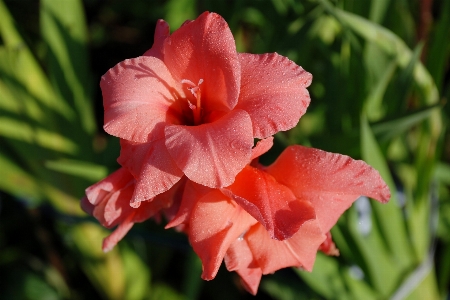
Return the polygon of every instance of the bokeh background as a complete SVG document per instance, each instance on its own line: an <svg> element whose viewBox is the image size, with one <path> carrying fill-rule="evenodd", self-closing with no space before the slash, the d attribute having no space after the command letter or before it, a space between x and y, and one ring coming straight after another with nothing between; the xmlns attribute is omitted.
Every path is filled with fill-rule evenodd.
<svg viewBox="0 0 450 300"><path fill-rule="evenodd" d="M141 55L152 46L155 22L163 17L175 31L186 19L193 19L206 10L217 12L226 19L235 37L238 51L256 53L277 52L290 58L314 75L310 90L312 103L296 128L276 135L275 146L262 160L268 163L289 144L300 144L349 155L364 160L379 170L393 192L390 204L382 205L361 197L331 231L341 253L340 257L327 257L319 253L313 273L292 269L285 269L263 278L257 299L449 299L450 276L450 141L448 131L450 84L450 0L167 0L132 1L110 0L0 0L0 299L255 299L239 287L237 275L222 267L216 279L207 282L200 279L201 264L184 236L150 220L136 225L120 244L108 254L101 253L101 241L109 232L80 210L79 201L87 187L118 168L119 143L117 138L109 136L102 130L103 109L99 81L102 74L122 60Z"/></svg>

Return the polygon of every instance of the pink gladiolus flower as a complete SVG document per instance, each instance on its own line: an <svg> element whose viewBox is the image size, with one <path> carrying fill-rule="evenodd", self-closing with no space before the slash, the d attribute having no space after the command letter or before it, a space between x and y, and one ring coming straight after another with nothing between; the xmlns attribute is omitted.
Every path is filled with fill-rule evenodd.
<svg viewBox="0 0 450 300"><path fill-rule="evenodd" d="M238 174L234 183L228 187L220 189L210 189L189 181L186 184L178 215L165 227L184 225L184 230L188 233L191 244L203 263L203 271L202 278L209 280L214 278L224 258L228 269L237 272L241 277L244 286L252 295L256 293L261 276L289 266L301 267L309 271L312 269L317 251L321 250L330 255L337 255L338 251L331 239L329 231L343 212L362 194L386 203L390 197L389 189L380 176L378 172L362 161L357 161L346 156L300 146L291 146L286 149L272 165L265 167L254 161ZM272 140L265 140L254 148L253 158L264 152Z"/></svg>
<svg viewBox="0 0 450 300"><path fill-rule="evenodd" d="M171 190L157 196L151 201L144 201L140 207L134 208L130 206L130 200L135 188L135 179L125 168L121 168L116 171L101 181L93 185L86 189L86 195L81 201L81 207L87 213L95 217L101 224L107 228L117 227L109 236L104 239L102 248L104 252L108 252L125 236L135 223L142 222L152 217L159 221L161 212L171 207L176 194L182 186L183 182L174 186Z"/></svg>
<svg viewBox="0 0 450 300"><path fill-rule="evenodd" d="M228 270L237 271L245 288L252 294L256 294L262 275L272 273L282 268L293 266L311 271L318 250L332 256L339 253L331 237L330 231L344 211L359 197L364 195L385 203L390 197L389 189L377 171L362 161L354 160L347 156L300 146L290 146L269 166L260 165L257 158L270 149L273 143L273 133L294 127L305 112L310 100L307 88L311 81L311 75L288 59L275 53L259 55L237 53L234 40L226 22L217 14L205 12L193 21L186 22L170 36L167 22L160 20L157 25L153 47L142 56L121 62L106 73L101 81L105 112L104 130L120 138L121 152L118 161L122 167L108 177L88 188L81 202L82 208L107 228L117 227L103 242L103 251L110 251L135 224L151 218L158 220L163 213L169 222L165 228L176 227L187 234L191 245L202 261L203 269L202 278L208 280L214 279L223 260ZM262 139L254 146L254 138Z"/></svg>
<svg viewBox="0 0 450 300"><path fill-rule="evenodd" d="M131 198L131 206L138 207L140 203L170 189L184 174L190 181L212 188L220 188L231 184L250 159L254 138L266 138L282 130L287 130L295 126L311 101L306 87L310 85L311 75L288 59L275 53L259 55L237 53L234 40L226 21L217 14L206 12L193 21L187 22L169 36L169 25L161 19L156 26L154 46L142 56L123 61L108 71L102 78L101 83L105 112L104 129L109 133L122 139L122 151L118 162L130 171L136 181L136 187Z"/></svg>

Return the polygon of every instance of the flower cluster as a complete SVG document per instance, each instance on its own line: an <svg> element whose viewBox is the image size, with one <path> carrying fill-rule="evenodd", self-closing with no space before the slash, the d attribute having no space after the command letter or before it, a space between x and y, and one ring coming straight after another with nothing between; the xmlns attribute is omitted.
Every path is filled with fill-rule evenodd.
<svg viewBox="0 0 450 300"><path fill-rule="evenodd" d="M81 204L83 209L107 228L118 227L103 241L103 251L109 251L120 241L136 222L141 222L152 217L160 220L163 216L168 222L166 228L176 227L187 234L194 250L199 256L203 265L202 278L209 280L215 277L223 260L230 271L236 271L249 292L256 294L261 276L285 267L294 266L311 270L318 250L332 255L338 253L329 232L339 217L361 194L385 202L390 198L389 190L377 171L365 163L346 156L300 146L290 146L269 166L262 166L257 158L271 148L274 134L294 127L305 112L310 100L307 89L312 79L312 75L288 59L275 53L261 55L237 53L234 40L226 21L217 14L205 12L193 21L188 21L170 35L167 22L161 20L157 23L153 47L142 56L121 62L106 73L101 81L105 113L104 129L110 134L119 137L121 142L120 169L87 189Z"/></svg>

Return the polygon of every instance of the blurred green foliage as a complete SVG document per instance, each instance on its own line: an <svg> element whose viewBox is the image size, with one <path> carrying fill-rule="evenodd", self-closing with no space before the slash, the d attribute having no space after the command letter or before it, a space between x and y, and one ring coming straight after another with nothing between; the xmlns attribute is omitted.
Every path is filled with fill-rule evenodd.
<svg viewBox="0 0 450 300"><path fill-rule="evenodd" d="M155 22L161 18L169 22L172 30L206 10L218 12L226 19L235 37L238 51L255 53L276 52L288 56L314 75L310 90L312 103L296 128L277 135L275 147L262 160L268 163L289 144L302 144L363 159L379 170L392 190L392 200L386 206L360 198L331 231L341 253L337 258L319 254L313 273L287 269L263 278L257 299L442 299L448 297L450 282L450 138L446 130L450 109L446 102L450 95L450 1L442 0L303 0L159 0L147 1L55 0L27 1L0 0L0 275L0 299L13 299L253 299L236 284L237 276L221 269L215 281L204 282L200 279L201 265L185 237L149 221L136 226L114 251L102 254L101 241L108 232L81 211L78 204L85 188L117 168L118 140L102 132L102 102L98 84L100 76L119 61L142 54L152 45Z"/></svg>

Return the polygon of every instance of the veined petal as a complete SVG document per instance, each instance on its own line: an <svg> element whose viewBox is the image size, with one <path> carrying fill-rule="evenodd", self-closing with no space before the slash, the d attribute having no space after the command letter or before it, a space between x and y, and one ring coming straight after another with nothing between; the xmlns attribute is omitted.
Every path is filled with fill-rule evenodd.
<svg viewBox="0 0 450 300"><path fill-rule="evenodd" d="M105 199L109 194L109 193L120 189L129 184L130 181L134 180L133 176L130 173L127 169L123 168L119 168L119 169L112 173L102 180L91 186L86 189L86 194L87 198L91 204L96 205Z"/></svg>
<svg viewBox="0 0 450 300"><path fill-rule="evenodd" d="M257 267L257 265L253 263L254 259L253 260L253 255L248 245L247 241L243 238L245 234L243 232L242 236L235 240L229 247L224 258L225 265L228 271L234 271L251 267Z"/></svg>
<svg viewBox="0 0 450 300"><path fill-rule="evenodd" d="M178 168L167 150L164 142L164 138L160 138L147 143L134 143L121 139L121 153L118 162L129 170L136 179L136 185L130 205L137 207L141 201L149 200L159 194L169 190L183 176L183 172Z"/></svg>
<svg viewBox="0 0 450 300"><path fill-rule="evenodd" d="M253 141L250 118L246 112L241 110L234 110L223 117L214 122L195 126L169 125L165 127L166 146L172 158L188 178L195 182L209 187L216 188L230 185L234 180L237 174L250 160Z"/></svg>
<svg viewBox="0 0 450 300"><path fill-rule="evenodd" d="M219 110L228 111L236 105L239 93L240 77L240 68L238 56L236 51L234 38L225 20L217 14L213 13L205 12L195 20L185 24L173 33L166 39L164 47L164 61L170 71L176 80L180 82L181 80L186 79L196 83L203 79L201 87L202 101L202 107L208 111Z"/></svg>
<svg viewBox="0 0 450 300"><path fill-rule="evenodd" d="M309 201L313 204L317 217L324 232L328 232L336 222L341 215L358 197L364 195L386 203L390 197L390 192L388 187L376 170L361 160L354 160L347 156L301 146L289 146L271 166L267 167L266 171L277 179L277 181L289 187L297 197Z"/></svg>
<svg viewBox="0 0 450 300"><path fill-rule="evenodd" d="M152 56L157 58L163 60L164 55L163 52L163 48L165 39L170 36L169 24L165 21L161 19L157 21L157 22L154 35L154 42L151 49L147 50L143 55L144 56Z"/></svg>
<svg viewBox="0 0 450 300"><path fill-rule="evenodd" d="M246 290L253 295L256 295L261 280L262 274L262 270L259 268L248 268L244 269L235 270L239 275L241 279L241 283Z"/></svg>
<svg viewBox="0 0 450 300"><path fill-rule="evenodd" d="M105 131L112 135L134 142L146 142L152 139L153 131L158 124L164 123L179 124L182 117L182 108L186 101L176 101L184 96L180 82L174 80L167 68L162 61L154 57L146 56L126 60L118 64L107 72L102 78L100 85L102 90L105 113L104 126Z"/></svg>
<svg viewBox="0 0 450 300"><path fill-rule="evenodd" d="M246 233L245 237L256 261L264 274L270 274L282 268L294 266L297 267L302 267L309 271L312 270L318 248L326 238L319 225L317 220L310 220L305 222L291 238L282 241L272 240L264 227L260 224L255 225Z"/></svg>
<svg viewBox="0 0 450 300"><path fill-rule="evenodd" d="M315 218L315 212L313 206L308 202L297 198L289 188L277 182L275 178L263 171L247 165L236 177L235 183L223 190L228 190L232 193L231 197L251 215L261 223L266 229L271 237L278 240L283 240L289 238L296 233L302 224L308 220Z"/></svg>
<svg viewBox="0 0 450 300"><path fill-rule="evenodd" d="M114 248L120 240L122 240L125 235L127 234L134 224L134 222L132 221L134 217L134 213L130 213L127 217L110 235L103 240L103 242L102 249L104 253L108 252Z"/></svg>
<svg viewBox="0 0 450 300"><path fill-rule="evenodd" d="M86 196L82 201L82 208L89 214L93 216L104 226L108 228L114 227L122 221L131 211L129 203L135 185L135 181L132 175L124 168L120 168L99 182L91 186L86 189Z"/></svg>
<svg viewBox="0 0 450 300"><path fill-rule="evenodd" d="M254 260L253 255L248 245L247 241L243 238L244 234L233 242L228 249L224 258L225 263L228 271L236 271L239 275L241 279L241 283L246 290L252 294L256 295L262 275L262 270Z"/></svg>
<svg viewBox="0 0 450 300"><path fill-rule="evenodd" d="M273 136L266 138L259 141L257 143L253 149L252 150L251 160L257 158L265 153L270 150L270 149L273 145Z"/></svg>
<svg viewBox="0 0 450 300"><path fill-rule="evenodd" d="M209 193L200 199L193 210L189 225L189 240L194 250L202 261L203 267L202 279L210 280L215 277L227 250L232 243L252 225L256 223L256 220L246 213L240 206L217 190L213 190L213 192Z"/></svg>
<svg viewBox="0 0 450 300"><path fill-rule="evenodd" d="M281 56L276 53L258 55L254 54L240 53L239 58L241 65L241 85L239 99L238 103L236 107L247 111L252 119L254 136L258 138L265 138L274 134L279 131L283 131L293 128L298 122L300 118L305 112L310 102L310 97L306 88L309 86L312 80L312 75L286 57Z"/></svg>
<svg viewBox="0 0 450 300"><path fill-rule="evenodd" d="M181 203L177 213L171 221L166 225L166 229L178 226L179 224L189 225L189 221L193 210L199 199L200 199L204 196L213 191L212 189L188 180L186 181L183 192Z"/></svg>

